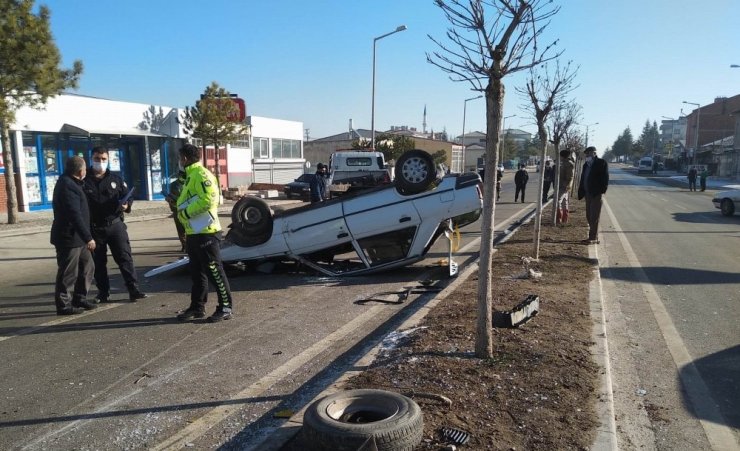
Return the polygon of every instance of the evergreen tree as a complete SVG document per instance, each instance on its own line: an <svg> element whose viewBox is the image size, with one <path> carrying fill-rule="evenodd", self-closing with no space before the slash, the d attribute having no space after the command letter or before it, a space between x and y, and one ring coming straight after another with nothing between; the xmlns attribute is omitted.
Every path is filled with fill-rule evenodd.
<svg viewBox="0 0 740 451"><path fill-rule="evenodd" d="M77 83L83 69L81 61L74 61L72 69L60 69L61 57L50 30L50 11L46 6L40 5L38 15L32 12L34 0L0 0L0 139L2 146L2 159L4 163L7 198L8 223L13 224L17 222L18 207L9 133L9 127L15 120L15 114L20 107L27 106L33 108L43 108L49 98L59 94L66 88L77 88Z"/></svg>

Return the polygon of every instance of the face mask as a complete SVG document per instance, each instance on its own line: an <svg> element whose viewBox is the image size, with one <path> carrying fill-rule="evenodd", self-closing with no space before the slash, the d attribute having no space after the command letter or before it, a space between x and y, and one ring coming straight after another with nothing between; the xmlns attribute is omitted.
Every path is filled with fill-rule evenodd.
<svg viewBox="0 0 740 451"><path fill-rule="evenodd" d="M593 160L593 156L587 156L586 159L585 158L587 164L591 164L591 163Z"/></svg>
<svg viewBox="0 0 740 451"><path fill-rule="evenodd" d="M107 169L108 165L108 163L99 162L93 161L92 164L92 168L97 172L103 172Z"/></svg>

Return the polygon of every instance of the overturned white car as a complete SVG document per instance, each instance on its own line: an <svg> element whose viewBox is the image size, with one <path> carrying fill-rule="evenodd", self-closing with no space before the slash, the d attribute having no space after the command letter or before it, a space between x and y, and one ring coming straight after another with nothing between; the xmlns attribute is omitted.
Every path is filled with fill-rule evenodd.
<svg viewBox="0 0 740 451"><path fill-rule="evenodd" d="M415 150L404 153L396 163L396 179L393 183L350 195L273 214L266 202L256 197L245 197L238 201L232 211L232 221L221 252L224 263L295 260L323 274L334 276L360 275L408 265L421 260L437 238L455 226L461 227L477 220L482 208L481 180L476 173L451 174L438 177L431 155L423 151ZM188 264L185 258L150 271L144 274L148 277Z"/></svg>

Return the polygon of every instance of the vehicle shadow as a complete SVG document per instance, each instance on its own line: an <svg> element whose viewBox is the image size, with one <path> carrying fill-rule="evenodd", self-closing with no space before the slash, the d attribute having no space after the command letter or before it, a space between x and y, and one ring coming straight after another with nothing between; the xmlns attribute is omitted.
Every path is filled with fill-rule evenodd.
<svg viewBox="0 0 740 451"><path fill-rule="evenodd" d="M651 284L664 285L705 285L728 284L736 284L740 283L740 273L695 269L691 269L676 267L654 266L647 266L640 268L645 272ZM643 280L637 272L633 268L627 267L603 267L601 277L605 279L634 282L643 282Z"/></svg>
<svg viewBox="0 0 740 451"><path fill-rule="evenodd" d="M740 411L736 408L740 402L740 385L736 382L740 380L740 345L737 345L693 361L693 364L682 367L679 372L681 381L685 386L696 387L696 371L697 369L701 379L706 385L712 398L708 402L718 405L721 417L717 416L713 409L704 409L700 407L703 400L696 400L690 399L690 390L680 390L686 410L693 413L697 418L718 424L722 424L736 429L740 427ZM695 395L701 395L698 390L694 390Z"/></svg>
<svg viewBox="0 0 740 451"><path fill-rule="evenodd" d="M717 210L713 211L699 212L683 212L673 213L673 219L678 222L695 223L729 224L737 225L739 222L737 217L730 217L724 216Z"/></svg>

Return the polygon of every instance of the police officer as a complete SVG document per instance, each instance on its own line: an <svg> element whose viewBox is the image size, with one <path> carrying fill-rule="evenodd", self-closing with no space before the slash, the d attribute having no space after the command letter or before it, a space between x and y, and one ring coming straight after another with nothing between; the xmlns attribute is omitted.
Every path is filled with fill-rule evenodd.
<svg viewBox="0 0 740 451"><path fill-rule="evenodd" d="M186 235L186 248L189 259L189 268L192 282L190 306L177 315L178 320L185 321L204 317L209 288L209 281L215 286L218 300L216 311L206 321L213 322L230 319L233 312L232 297L228 281L223 266L220 253L220 240L221 228L218 216L218 207L220 199L220 188L215 176L200 163L200 149L191 144L185 144L179 151L179 161L186 174L185 183L177 200L178 218L184 227Z"/></svg>
<svg viewBox="0 0 740 451"><path fill-rule="evenodd" d="M131 249L126 225L124 223L124 212L130 212L132 199L122 203L129 191L126 184L121 177L110 172L108 168L108 150L103 147L95 147L92 151L92 164L84 184L84 190L87 197L90 210L91 224L91 231L96 243L94 254L95 269L94 276L98 290L96 302L108 302L110 298L110 284L107 271L107 251L109 246L112 255L119 268L129 294L129 300L133 302L148 296L139 290L137 277L131 253Z"/></svg>

